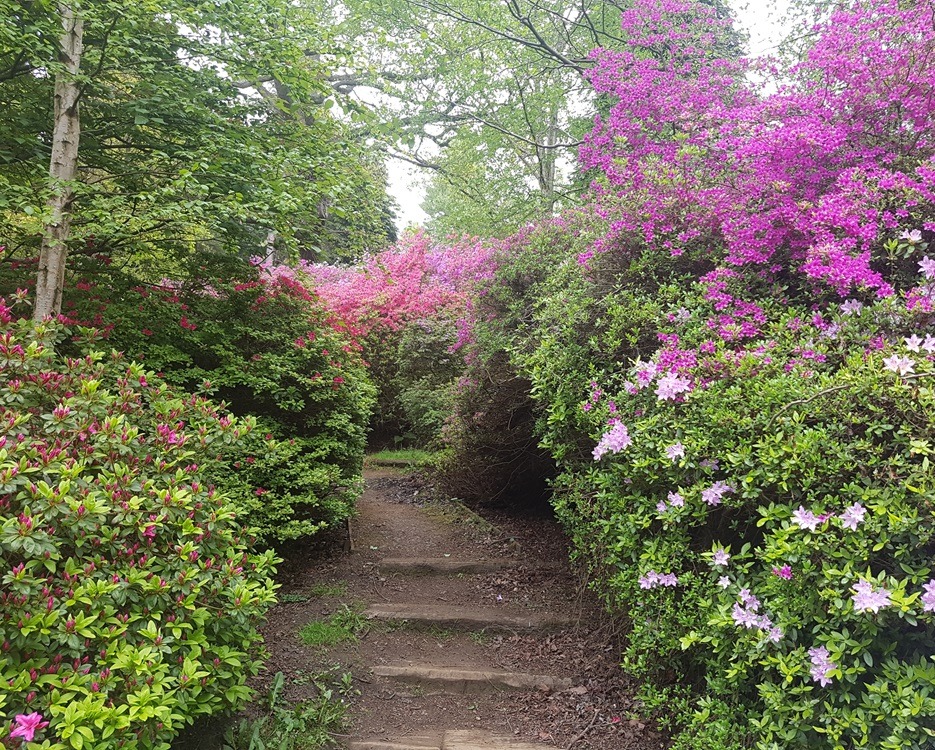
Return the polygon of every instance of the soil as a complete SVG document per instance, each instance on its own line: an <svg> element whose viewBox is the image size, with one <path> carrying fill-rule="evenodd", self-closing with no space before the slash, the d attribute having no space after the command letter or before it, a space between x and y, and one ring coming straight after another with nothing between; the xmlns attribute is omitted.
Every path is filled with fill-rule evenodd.
<svg viewBox="0 0 935 750"><path fill-rule="evenodd" d="M484 509L481 517L456 502L442 499L416 475L386 468L365 471L366 488L351 526L352 552L335 545L329 552L293 550L280 568L281 602L270 614L264 633L270 654L267 672L253 684L262 692L277 671L285 674L285 698L297 701L310 696L309 676L327 670L352 673L358 695L351 695L347 736L335 738L339 743L368 738L392 739L450 729L485 729L528 742L580 750L647 750L667 747L666 738L639 716L639 707L619 666L618 629L607 619L570 570L564 536L552 518ZM361 633L358 642L324 649L305 646L297 635L302 626L347 606L358 611L378 603L435 604L494 607L513 613L544 612L571 616L575 625L558 632L531 634L489 629L468 633L436 628L420 630L405 625L373 623ZM513 671L572 678L572 688L554 693L543 687L530 691L459 695L380 679L370 673L373 666L399 663ZM513 558L519 566L505 571L475 575L414 575L381 571L379 564L384 557L427 557L470 560ZM331 587L330 596L320 596L325 586Z"/></svg>

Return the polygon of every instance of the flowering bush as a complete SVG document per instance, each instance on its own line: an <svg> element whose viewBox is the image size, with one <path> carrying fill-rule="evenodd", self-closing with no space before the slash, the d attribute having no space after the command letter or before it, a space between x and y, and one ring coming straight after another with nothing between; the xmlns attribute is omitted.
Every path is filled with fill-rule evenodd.
<svg viewBox="0 0 935 750"><path fill-rule="evenodd" d="M175 392L142 365L92 351L65 358L55 353L66 332L60 325L13 322L9 307L0 304L0 483L0 652L0 745L5 747L88 748L168 747L168 740L197 716L237 708L251 695L244 679L258 670L262 647L256 624L273 601L273 554L252 555L228 500L205 482L220 455L233 447L253 425L225 414L204 398Z"/></svg>
<svg viewBox="0 0 935 750"><path fill-rule="evenodd" d="M379 394L374 427L385 437L407 433L427 443L437 439L441 426L441 415L448 402L462 354L456 354L470 339L473 329L474 291L480 282L493 276L493 245L469 239L437 244L421 231L402 238L396 245L351 267L308 265L303 267L314 281L315 289L335 316L360 340Z"/></svg>
<svg viewBox="0 0 935 750"><path fill-rule="evenodd" d="M632 51L599 53L593 78L599 91L620 97L582 151L585 163L599 172L592 207L528 234L518 264L550 248L553 253L505 319L489 321L540 405L539 435L562 471L555 483L555 506L610 607L627 612L632 626L625 667L664 685L670 711L692 687L704 692L677 743L679 747L846 748L924 748L935 734L933 519L930 457L935 436L933 299L935 267L929 253L934 227L932 81L924 61L935 47L930 2L903 7L877 0L834 11L806 59L788 72L777 93L763 96L748 83L746 63L710 57L722 25L702 5L663 0L639 4L623 18Z"/></svg>
<svg viewBox="0 0 935 750"><path fill-rule="evenodd" d="M188 389L204 389L223 399L236 414L256 416L260 424L256 433L246 439L241 452L231 452L216 481L245 514L245 519L265 543L296 539L346 519L359 492L359 477L373 392L356 343L309 288L307 276L293 268L255 263L251 265L200 255L186 282L148 286L113 274L74 290L66 303L69 317L96 325L105 332L109 344L144 362L171 382Z"/></svg>

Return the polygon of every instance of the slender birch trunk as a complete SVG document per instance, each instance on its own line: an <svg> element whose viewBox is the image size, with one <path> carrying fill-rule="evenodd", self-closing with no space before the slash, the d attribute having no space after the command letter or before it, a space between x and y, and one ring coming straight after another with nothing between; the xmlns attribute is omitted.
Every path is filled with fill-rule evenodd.
<svg viewBox="0 0 935 750"><path fill-rule="evenodd" d="M50 169L51 192L47 205L49 219L44 228L39 260L34 313L34 319L40 321L60 313L61 309L68 239L74 198L74 182L77 170L80 130L79 103L80 87L77 79L83 48L83 22L77 9L73 4L61 3L59 7L63 26L59 52L60 62L63 67L56 73L54 95L54 123Z"/></svg>

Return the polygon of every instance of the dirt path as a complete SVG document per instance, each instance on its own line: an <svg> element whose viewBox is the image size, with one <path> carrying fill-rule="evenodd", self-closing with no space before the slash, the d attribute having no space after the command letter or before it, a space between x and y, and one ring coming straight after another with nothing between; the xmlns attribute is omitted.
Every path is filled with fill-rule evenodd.
<svg viewBox="0 0 935 750"><path fill-rule="evenodd" d="M551 520L494 516L492 525L456 503L429 501L417 480L392 470L367 470L367 487L352 525L353 551L328 560L292 560L283 573L282 603L272 612L265 633L270 651L269 673L283 672L289 700L301 700L311 691L309 675L351 673L357 695L350 694L350 728L341 741L351 750L545 750L556 747L601 750L646 750L664 747L663 740L634 717L635 712L606 629L594 630L595 613L582 603L567 566L562 537ZM358 641L321 648L304 645L298 634L307 623L324 621L346 606L368 618Z"/></svg>

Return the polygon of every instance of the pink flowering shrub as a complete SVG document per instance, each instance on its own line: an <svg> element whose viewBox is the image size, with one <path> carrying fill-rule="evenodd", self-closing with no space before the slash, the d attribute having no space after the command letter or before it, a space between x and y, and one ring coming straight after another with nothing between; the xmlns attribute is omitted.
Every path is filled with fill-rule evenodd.
<svg viewBox="0 0 935 750"><path fill-rule="evenodd" d="M235 447L254 423L230 416L206 399L170 389L155 373L118 355L87 351L66 358L55 351L65 344L66 329L52 322L38 327L12 319L10 308L0 304L0 655L0 747L103 748L162 747L196 717L236 709L251 695L244 680L259 669L262 649L257 626L273 600L273 553L253 554L230 503L206 478L218 469L218 456Z"/></svg>
<svg viewBox="0 0 935 750"><path fill-rule="evenodd" d="M609 607L626 615L632 631L623 666L652 682L643 699L676 732L678 748L927 748L935 731L935 582L931 466L935 434L935 319L933 315L935 216L931 56L935 48L931 1L904 5L878 0L837 7L826 24L817 25L810 54L766 93L752 85L747 62L716 58L722 26L702 5L663 0L637 4L623 19L631 50L597 53L594 86L616 99L581 154L597 176L591 205L515 237L478 309L478 362L507 361L515 379L526 379L538 407L536 435L558 466L553 503ZM472 410L463 407L457 422L465 425Z"/></svg>
<svg viewBox="0 0 935 750"><path fill-rule="evenodd" d="M582 262L617 242L637 240L669 254L705 258L733 267L750 265L774 273L801 274L844 295L861 288L885 297L915 272L904 259L890 253L884 240L906 225L935 231L924 207L935 201L935 88L929 59L935 46L931 0L904 5L894 0L869 0L835 8L828 19L811 30L817 39L803 60L790 69L720 57L715 41L731 22L717 19L711 8L688 0L650 0L622 14L627 50L598 52L591 78L596 90L617 100L606 118L601 119L581 153L583 164L601 173L596 188L609 201L598 211L610 219L609 232L582 255ZM750 83L750 71L775 82L769 94Z"/></svg>
<svg viewBox="0 0 935 750"><path fill-rule="evenodd" d="M437 244L422 232L407 235L395 245L352 266L305 265L315 290L338 320L343 322L361 344L379 394L374 426L378 439L408 434L426 443L437 440L463 360L464 346L470 342L473 329L474 292L480 282L493 276L493 244L467 239Z"/></svg>
<svg viewBox="0 0 935 750"><path fill-rule="evenodd" d="M65 301L68 318L98 326L110 345L161 373L171 383L190 390L204 390L223 400L235 414L257 418L259 428L243 440L241 450L227 454L225 467L212 479L234 500L243 517L263 543L273 544L310 536L324 528L340 524L351 513L360 489L360 473L373 392L357 343L311 289L307 275L287 266L240 262L206 255L198 256L185 281L147 285L98 268L84 288L70 289Z"/></svg>

